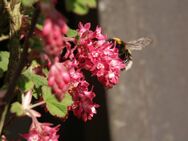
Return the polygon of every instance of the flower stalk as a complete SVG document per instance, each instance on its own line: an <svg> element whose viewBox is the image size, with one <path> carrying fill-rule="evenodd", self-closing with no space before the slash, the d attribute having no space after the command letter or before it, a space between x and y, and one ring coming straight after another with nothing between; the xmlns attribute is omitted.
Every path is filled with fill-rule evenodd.
<svg viewBox="0 0 188 141"><path fill-rule="evenodd" d="M41 102L36 103L30 106L30 109L33 109L34 108L45 104L45 101L41 101Z"/></svg>

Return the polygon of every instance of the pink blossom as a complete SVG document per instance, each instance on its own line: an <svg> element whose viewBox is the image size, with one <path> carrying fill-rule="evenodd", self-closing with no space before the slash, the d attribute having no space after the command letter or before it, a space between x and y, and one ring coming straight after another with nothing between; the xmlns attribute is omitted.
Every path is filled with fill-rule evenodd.
<svg viewBox="0 0 188 141"><path fill-rule="evenodd" d="M55 56L60 55L62 50L66 45L67 47L67 41L65 41L63 37L67 33L68 29L68 27L65 21L65 19L53 6L53 4L45 2L41 2L40 5L42 12L45 16L45 18L44 25L42 30L36 30L36 32L42 39L44 43L44 50L48 55Z"/></svg>
<svg viewBox="0 0 188 141"><path fill-rule="evenodd" d="M7 141L7 139L5 135L1 135L3 136L0 136L0 140L3 141Z"/></svg>
<svg viewBox="0 0 188 141"><path fill-rule="evenodd" d="M25 95L22 95L22 106L24 113L28 116L32 118L35 117L39 117L42 115L40 113L32 109L31 106L32 94L32 90L28 91Z"/></svg>
<svg viewBox="0 0 188 141"><path fill-rule="evenodd" d="M70 87L76 86L81 78L83 77L82 73L79 72L79 70L75 70L75 68L76 62L67 60L67 61L61 63L59 62L54 63L51 67L49 72L48 79L48 85L53 88L52 89L54 93L60 101L61 100L64 98L64 94L68 91Z"/></svg>
<svg viewBox="0 0 188 141"><path fill-rule="evenodd" d="M49 123L41 123L37 122L39 123L32 123L31 127L30 128L29 133L24 134L21 136L25 138L26 139L28 140L26 141L58 141L59 135L57 135L58 129L59 131L59 126L53 127L50 126L53 124Z"/></svg>
<svg viewBox="0 0 188 141"><path fill-rule="evenodd" d="M80 38L77 45L78 51L77 58L80 67L90 71L92 74L97 76L99 81L108 87L112 87L114 85L118 82L121 69L125 68L125 64L123 62L119 57L118 50L111 42L107 41L107 36L103 35L101 32L101 28L97 27L95 31L91 31L90 28L90 24L88 23L84 25L83 26L80 22L78 32Z"/></svg>
<svg viewBox="0 0 188 141"><path fill-rule="evenodd" d="M50 69L48 77L48 84L51 88L52 87L53 92L54 92L58 99L62 100L64 97L65 92L67 91L70 85L70 79L71 81L70 75L63 63L62 63L56 62L58 63L53 64Z"/></svg>
<svg viewBox="0 0 188 141"><path fill-rule="evenodd" d="M87 23L84 25L80 22L78 26L78 32L80 36L84 36L84 34L88 33L91 26L91 24L89 23Z"/></svg>
<svg viewBox="0 0 188 141"><path fill-rule="evenodd" d="M44 44L44 49L47 54L56 56L60 54L61 54L62 49L68 44L65 43L67 42L62 39L64 38L62 38L67 31L67 26L62 18L59 18L55 20L49 17L45 19L44 26L42 30L38 32L41 37L42 37Z"/></svg>
<svg viewBox="0 0 188 141"><path fill-rule="evenodd" d="M88 91L88 88L89 84L85 81L81 81L78 86L72 89L71 94L74 102L72 106L72 110L75 116L76 116L86 122L87 120L91 120L94 114L96 114L96 108L100 106L99 105L94 103L93 102L93 98L95 97L95 93L91 90L92 91Z"/></svg>

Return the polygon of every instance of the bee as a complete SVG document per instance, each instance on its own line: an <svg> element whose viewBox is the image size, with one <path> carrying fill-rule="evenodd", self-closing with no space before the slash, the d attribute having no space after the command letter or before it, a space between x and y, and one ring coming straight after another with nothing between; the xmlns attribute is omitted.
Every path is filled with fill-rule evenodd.
<svg viewBox="0 0 188 141"><path fill-rule="evenodd" d="M131 51L134 50L141 50L151 44L152 40L150 38L146 37L143 37L136 40L134 40L127 42L125 42L118 38L113 38L108 40L111 41L114 45L115 43L115 47L119 49L119 58L123 60L123 61L126 65L126 70L129 70L132 66L133 62L132 59L132 55Z"/></svg>

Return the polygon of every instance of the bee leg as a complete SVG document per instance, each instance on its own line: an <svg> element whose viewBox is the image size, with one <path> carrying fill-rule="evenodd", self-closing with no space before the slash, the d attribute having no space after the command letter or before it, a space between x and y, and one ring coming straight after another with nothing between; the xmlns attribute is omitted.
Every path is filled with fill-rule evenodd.
<svg viewBox="0 0 188 141"><path fill-rule="evenodd" d="M128 70L132 67L133 63L133 62L134 61L130 60L126 63L126 67L125 70L127 71Z"/></svg>

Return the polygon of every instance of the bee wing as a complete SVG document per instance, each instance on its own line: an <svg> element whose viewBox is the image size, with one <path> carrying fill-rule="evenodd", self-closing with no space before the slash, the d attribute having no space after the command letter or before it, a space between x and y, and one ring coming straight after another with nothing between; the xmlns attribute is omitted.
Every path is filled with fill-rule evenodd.
<svg viewBox="0 0 188 141"><path fill-rule="evenodd" d="M133 40L126 43L126 48L132 50L141 50L152 43L152 39L147 37L143 37L136 40Z"/></svg>

